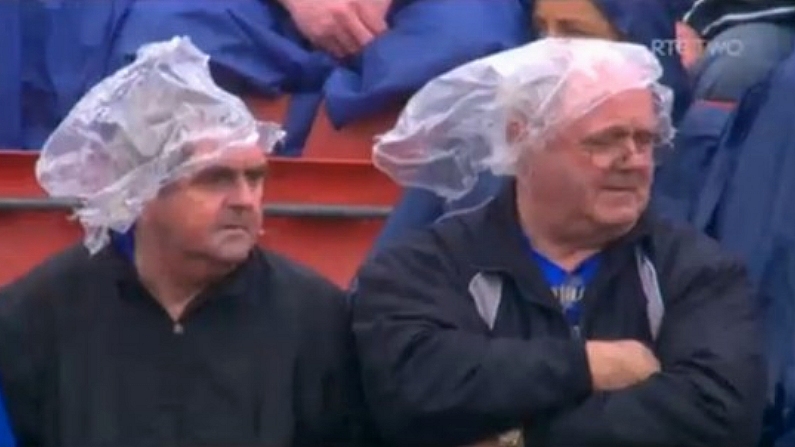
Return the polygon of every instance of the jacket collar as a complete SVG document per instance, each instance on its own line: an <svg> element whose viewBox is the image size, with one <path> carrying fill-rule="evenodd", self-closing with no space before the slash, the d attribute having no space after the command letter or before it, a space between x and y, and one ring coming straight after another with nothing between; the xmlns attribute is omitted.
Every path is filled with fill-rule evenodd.
<svg viewBox="0 0 795 447"><path fill-rule="evenodd" d="M213 297L242 297L252 295L247 292L249 288L249 282L251 278L268 274L269 270L267 259L259 248L255 247L244 262L227 275L214 284L210 286L198 296L196 301L202 301L206 298ZM126 288L131 287L143 287L135 267L125 254L119 251L117 247L109 245L95 255L93 261L97 263L104 273L103 277L111 280L116 287Z"/></svg>
<svg viewBox="0 0 795 447"><path fill-rule="evenodd" d="M517 274L517 266L530 264L527 254L523 248L524 243L516 205L516 181L509 181L494 199L475 212L471 221L471 232L474 236L472 246L475 267L483 271L501 272ZM610 243L603 251L605 264L612 264L617 257L624 258L628 251L634 255L634 248L639 243L645 243L651 233L652 224L650 214L646 211L630 232Z"/></svg>

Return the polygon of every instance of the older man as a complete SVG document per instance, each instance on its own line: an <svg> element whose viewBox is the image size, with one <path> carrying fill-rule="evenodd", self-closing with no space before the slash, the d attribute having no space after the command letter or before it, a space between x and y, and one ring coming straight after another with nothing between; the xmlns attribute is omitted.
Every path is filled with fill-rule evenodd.
<svg viewBox="0 0 795 447"><path fill-rule="evenodd" d="M516 177L495 199L478 208L449 217L376 255L361 268L353 298L354 322L366 397L382 432L394 446L462 446L485 441L485 445L589 446L753 446L758 436L765 391L758 319L743 266L702 235L658 220L646 210L656 149L671 140L671 91L657 83L661 70L653 55L638 45L591 40L544 39L532 44L465 65L433 81L412 99L395 128L381 138L375 150L375 163L403 184L425 187L452 199L466 193L483 169Z"/></svg>
<svg viewBox="0 0 795 447"><path fill-rule="evenodd" d="M41 183L52 195L81 198L77 216L86 230L85 245L67 249L0 292L0 370L12 423L21 446L350 446L357 390L345 298L342 291L310 271L255 246L261 231L261 204L267 152L282 135L275 125L256 123L241 101L217 87L210 76L206 56L184 38L145 46L134 63L100 83L79 103L46 143L36 170Z"/></svg>

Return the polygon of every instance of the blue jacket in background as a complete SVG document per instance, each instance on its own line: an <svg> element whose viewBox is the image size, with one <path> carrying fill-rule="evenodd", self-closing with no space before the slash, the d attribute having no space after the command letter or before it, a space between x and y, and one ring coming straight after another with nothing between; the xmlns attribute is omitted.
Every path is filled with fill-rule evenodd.
<svg viewBox="0 0 795 447"><path fill-rule="evenodd" d="M795 410L795 127L791 126L795 110L795 52L768 79L746 92L729 124L715 157L704 174L704 184L697 201L692 222L718 240L725 247L742 256L748 263L750 272L758 287L760 300L765 307L771 369L771 383L777 385L783 395L775 401L782 416ZM795 430L794 418L782 430Z"/></svg>
<svg viewBox="0 0 795 447"><path fill-rule="evenodd" d="M389 15L390 29L367 47L362 55L341 65L323 52L313 50L298 32L289 15L275 0L115 0L93 1L71 0L9 0L0 3L0 60L5 61L0 71L0 97L7 106L0 113L0 147L39 149L50 133L91 86L131 61L140 45L185 34L210 55L213 72L220 85L236 94L274 97L286 94L293 95L284 126L289 136L281 155L299 155L320 103L325 98L332 120L340 126L390 107L442 72L481 56L526 42L525 16L520 0L398 0Z"/></svg>
<svg viewBox="0 0 795 447"><path fill-rule="evenodd" d="M733 108L703 101L698 101L693 103L681 121L675 137L672 151L661 154L660 163L655 174L652 195L652 205L656 212L669 219L681 222L693 222L699 197L707 182L704 174L711 170L716 160L723 156L719 151L721 140L733 114Z"/></svg>
<svg viewBox="0 0 795 447"><path fill-rule="evenodd" d="M0 62L0 105L0 149L7 147L19 147L22 143L21 101L22 51L20 35L22 31L21 26L21 5L20 1L0 1Z"/></svg>
<svg viewBox="0 0 795 447"><path fill-rule="evenodd" d="M166 40L176 35L189 35L196 45L211 56L211 67L215 79L223 88L241 96L250 95L276 97L286 94L295 94L291 99L287 116L283 124L288 135L284 145L276 149L279 155L299 155L321 99L321 88L336 64L331 57L320 51L315 51L305 42L285 10L274 1L246 0L198 0L184 1L136 0L132 5L128 16L113 47L110 66L114 70L132 61L138 48L148 42Z"/></svg>
<svg viewBox="0 0 795 447"><path fill-rule="evenodd" d="M114 36L132 0L108 0L100 2L80 2L64 0L20 0L3 2L0 6L0 23L10 23L10 28L0 26L0 33L8 33L4 38L0 38L0 60L11 62L10 76L0 74L0 89L3 93L4 104L12 104L3 112L4 118L0 122L0 147L38 149L49 134L82 95L93 85L105 76L107 59Z"/></svg>
<svg viewBox="0 0 795 447"><path fill-rule="evenodd" d="M349 65L336 68L326 83L324 91L328 113L333 123L339 127L372 114L391 108L396 102L405 100L428 81L441 74L472 60L526 43L530 39L529 16L522 2L518 0L413 0L397 3L389 18L390 30L371 44Z"/></svg>
<svg viewBox="0 0 795 447"><path fill-rule="evenodd" d="M15 447L16 443L11 429L10 424L3 400L2 395L0 395L0 447Z"/></svg>

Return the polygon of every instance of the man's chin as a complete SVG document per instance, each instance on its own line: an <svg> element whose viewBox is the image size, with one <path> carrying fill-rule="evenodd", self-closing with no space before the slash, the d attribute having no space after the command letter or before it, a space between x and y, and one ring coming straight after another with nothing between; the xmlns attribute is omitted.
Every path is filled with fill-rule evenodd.
<svg viewBox="0 0 795 447"><path fill-rule="evenodd" d="M256 239L247 233L242 233L238 235L222 237L215 241L211 250L212 256L220 262L229 263L239 263L245 261L249 256L251 251L256 245Z"/></svg>
<svg viewBox="0 0 795 447"><path fill-rule="evenodd" d="M600 220L604 226L619 229L624 229L628 230L635 226L640 217L641 213L635 207L631 208L609 210L611 212L601 213Z"/></svg>

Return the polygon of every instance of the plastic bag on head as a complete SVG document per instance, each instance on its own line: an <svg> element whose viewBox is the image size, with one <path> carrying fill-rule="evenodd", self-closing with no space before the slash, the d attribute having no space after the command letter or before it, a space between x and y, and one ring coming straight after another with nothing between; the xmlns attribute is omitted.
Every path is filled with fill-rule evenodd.
<svg viewBox="0 0 795 447"><path fill-rule="evenodd" d="M40 184L51 196L78 199L83 204L75 212L85 231L85 244L92 254L98 251L109 242L109 230L124 232L130 229L147 202L153 199L164 185L237 149L259 147L268 153L285 135L277 124L257 122L240 99L223 90L214 83L209 70L209 57L194 46L188 38L176 37L169 41L154 43L141 47L134 62L97 84L79 101L45 143L36 166L36 175Z"/></svg>
<svg viewBox="0 0 795 447"><path fill-rule="evenodd" d="M672 140L674 131L670 119L673 97L670 89L658 83L663 71L656 58L646 47L635 44L592 39L547 38L465 64L432 80L410 99L393 129L377 138L373 153L374 164L401 185L424 188L451 200L460 198L473 188L479 173L487 170L497 175L513 175L520 151L544 147L544 143L569 123L583 116L610 97L627 90L648 89L653 93L661 142L666 145ZM520 123L521 133L508 138L508 126L513 123Z"/></svg>

